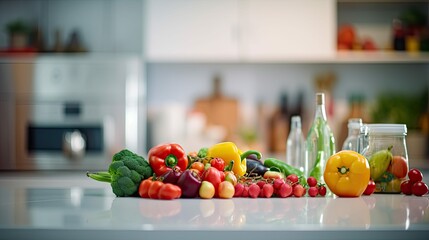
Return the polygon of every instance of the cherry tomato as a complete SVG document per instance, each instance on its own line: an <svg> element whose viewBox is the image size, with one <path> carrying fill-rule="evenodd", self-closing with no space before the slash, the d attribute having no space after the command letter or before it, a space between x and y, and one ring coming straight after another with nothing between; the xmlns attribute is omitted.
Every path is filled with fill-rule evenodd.
<svg viewBox="0 0 429 240"><path fill-rule="evenodd" d="M408 180L407 180L401 183L401 192L405 194L406 195L411 195L412 193L412 183Z"/></svg>
<svg viewBox="0 0 429 240"><path fill-rule="evenodd" d="M193 163L192 163L190 167L191 169L195 169L202 173L204 170L204 164L201 162L195 162Z"/></svg>
<svg viewBox="0 0 429 240"><path fill-rule="evenodd" d="M149 198L154 199L158 199L158 194L160 189L164 184L163 182L159 181L153 181L150 187L149 186L148 194Z"/></svg>
<svg viewBox="0 0 429 240"><path fill-rule="evenodd" d="M370 179L366 188L364 192L362 193L365 195L370 195L374 192L376 187L375 182L371 179Z"/></svg>
<svg viewBox="0 0 429 240"><path fill-rule="evenodd" d="M319 186L318 191L319 195L321 196L325 196L327 192L327 191L326 187L322 185L323 186Z"/></svg>
<svg viewBox="0 0 429 240"><path fill-rule="evenodd" d="M210 165L215 168L219 170L220 171L224 171L225 165L225 163L223 159L221 158L214 158L210 161Z"/></svg>
<svg viewBox="0 0 429 240"><path fill-rule="evenodd" d="M417 183L416 182L422 181L423 177L422 173L419 170L415 169L411 169L408 173L409 180L413 183Z"/></svg>
<svg viewBox="0 0 429 240"><path fill-rule="evenodd" d="M289 182L293 184L294 184L298 182L298 180L299 180L297 175L293 174L291 174L287 176L287 180L291 181Z"/></svg>
<svg viewBox="0 0 429 240"><path fill-rule="evenodd" d="M148 192L150 187L152 183L153 182L151 178L147 179L146 179L141 182L139 186L139 190L138 190L140 197L144 198L148 198L149 197Z"/></svg>
<svg viewBox="0 0 429 240"><path fill-rule="evenodd" d="M420 181L419 181L415 183L414 183L412 187L412 193L417 196L422 196L426 194L427 192L428 194L428 186L424 183Z"/></svg>
<svg viewBox="0 0 429 240"><path fill-rule="evenodd" d="M158 193L158 199L170 200L178 198L181 196L182 192L180 187L176 185L168 183L166 183L161 186Z"/></svg>
<svg viewBox="0 0 429 240"><path fill-rule="evenodd" d="M307 178L307 182L309 186L310 187L315 187L317 184L317 179L314 177L311 176Z"/></svg>

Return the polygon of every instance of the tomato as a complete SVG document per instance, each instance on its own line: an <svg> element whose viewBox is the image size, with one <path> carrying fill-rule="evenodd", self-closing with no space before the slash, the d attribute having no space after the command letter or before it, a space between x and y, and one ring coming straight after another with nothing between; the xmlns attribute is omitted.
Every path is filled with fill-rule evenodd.
<svg viewBox="0 0 429 240"><path fill-rule="evenodd" d="M166 183L161 186L158 193L158 199L170 200L178 198L181 196L182 192L180 187L176 185L168 183Z"/></svg>
<svg viewBox="0 0 429 240"><path fill-rule="evenodd" d="M235 192L235 189L232 183L228 181L224 181L220 183L218 187L219 197L221 198L228 199L233 197Z"/></svg>
<svg viewBox="0 0 429 240"><path fill-rule="evenodd" d="M401 156L393 156L392 163L391 162L390 172L398 178L402 178L406 177L408 170L408 166L407 162L405 158Z"/></svg>
<svg viewBox="0 0 429 240"><path fill-rule="evenodd" d="M199 171L201 174L204 170L204 164L200 162L196 162L192 163L190 167L191 169L195 169Z"/></svg>
<svg viewBox="0 0 429 240"><path fill-rule="evenodd" d="M289 180L290 183L293 184L297 183L299 180L298 176L295 174L292 174L288 175L286 179Z"/></svg>
<svg viewBox="0 0 429 240"><path fill-rule="evenodd" d="M144 198L148 198L149 197L148 193L150 185L151 187L152 182L153 182L151 178L149 178L144 180L140 183L139 188L139 190L138 190L140 197Z"/></svg>
<svg viewBox="0 0 429 240"><path fill-rule="evenodd" d="M219 170L220 171L224 171L225 167L225 163L223 159L221 158L214 158L210 161L210 165L215 168Z"/></svg>
<svg viewBox="0 0 429 240"><path fill-rule="evenodd" d="M365 195L370 195L374 192L376 187L375 183L371 178L370 181L369 181L367 186L364 192L362 193Z"/></svg>
<svg viewBox="0 0 429 240"><path fill-rule="evenodd" d="M411 195L412 193L412 183L408 180L403 182L402 181L400 188L401 188L401 192L405 194L406 195Z"/></svg>
<svg viewBox="0 0 429 240"><path fill-rule="evenodd" d="M422 196L428 193L428 186L424 183L420 181L418 181L412 185L412 193L417 196Z"/></svg>
<svg viewBox="0 0 429 240"><path fill-rule="evenodd" d="M213 184L211 182L207 181L202 181L201 185L199 189L199 194L200 198L205 199L209 199L213 198L213 197L215 193L215 188Z"/></svg>
<svg viewBox="0 0 429 240"><path fill-rule="evenodd" d="M369 164L366 158L357 152L348 150L343 150L333 155L328 159L324 173L324 179L326 184L333 193L340 197L359 197L364 192L368 185L370 178L370 169Z"/></svg>
<svg viewBox="0 0 429 240"><path fill-rule="evenodd" d="M409 180L413 183L417 183L416 182L422 181L423 177L422 173L419 170L415 169L411 169L408 173Z"/></svg>
<svg viewBox="0 0 429 240"><path fill-rule="evenodd" d="M154 199L158 199L158 194L160 189L164 184L163 182L159 181L153 181L149 188L148 193L149 198Z"/></svg>
<svg viewBox="0 0 429 240"><path fill-rule="evenodd" d="M203 174L203 181L207 181L212 183L215 188L215 195L217 198L218 194L218 187L220 183L224 180L224 173L213 167L209 167Z"/></svg>

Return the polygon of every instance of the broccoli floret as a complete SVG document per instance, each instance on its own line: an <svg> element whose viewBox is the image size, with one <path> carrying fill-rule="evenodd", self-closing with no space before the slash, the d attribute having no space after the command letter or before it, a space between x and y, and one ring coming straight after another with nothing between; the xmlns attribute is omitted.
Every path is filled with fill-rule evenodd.
<svg viewBox="0 0 429 240"><path fill-rule="evenodd" d="M138 188L141 181L153 175L152 169L147 161L142 157L128 150L124 149L113 156L112 161L107 172L91 173L87 173L87 176L99 181L110 182L113 191L116 196L121 197L132 196L137 194Z"/></svg>

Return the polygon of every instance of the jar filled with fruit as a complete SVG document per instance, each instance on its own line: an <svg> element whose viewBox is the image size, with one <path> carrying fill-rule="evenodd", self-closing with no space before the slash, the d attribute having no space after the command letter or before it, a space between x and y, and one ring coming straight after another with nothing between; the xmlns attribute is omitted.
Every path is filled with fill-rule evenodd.
<svg viewBox="0 0 429 240"><path fill-rule="evenodd" d="M401 193L401 183L405 181L409 166L406 143L407 127L403 124L366 124L361 129L360 136L365 144L360 153L367 158L370 168L370 176L376 185L375 193Z"/></svg>

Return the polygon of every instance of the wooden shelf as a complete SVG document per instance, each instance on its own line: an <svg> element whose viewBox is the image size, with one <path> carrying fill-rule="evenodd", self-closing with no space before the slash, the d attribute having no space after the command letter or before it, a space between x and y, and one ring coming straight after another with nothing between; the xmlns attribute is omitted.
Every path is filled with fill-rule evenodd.
<svg viewBox="0 0 429 240"><path fill-rule="evenodd" d="M339 51L336 55L335 59L337 63L429 63L429 52L407 52L385 51Z"/></svg>

